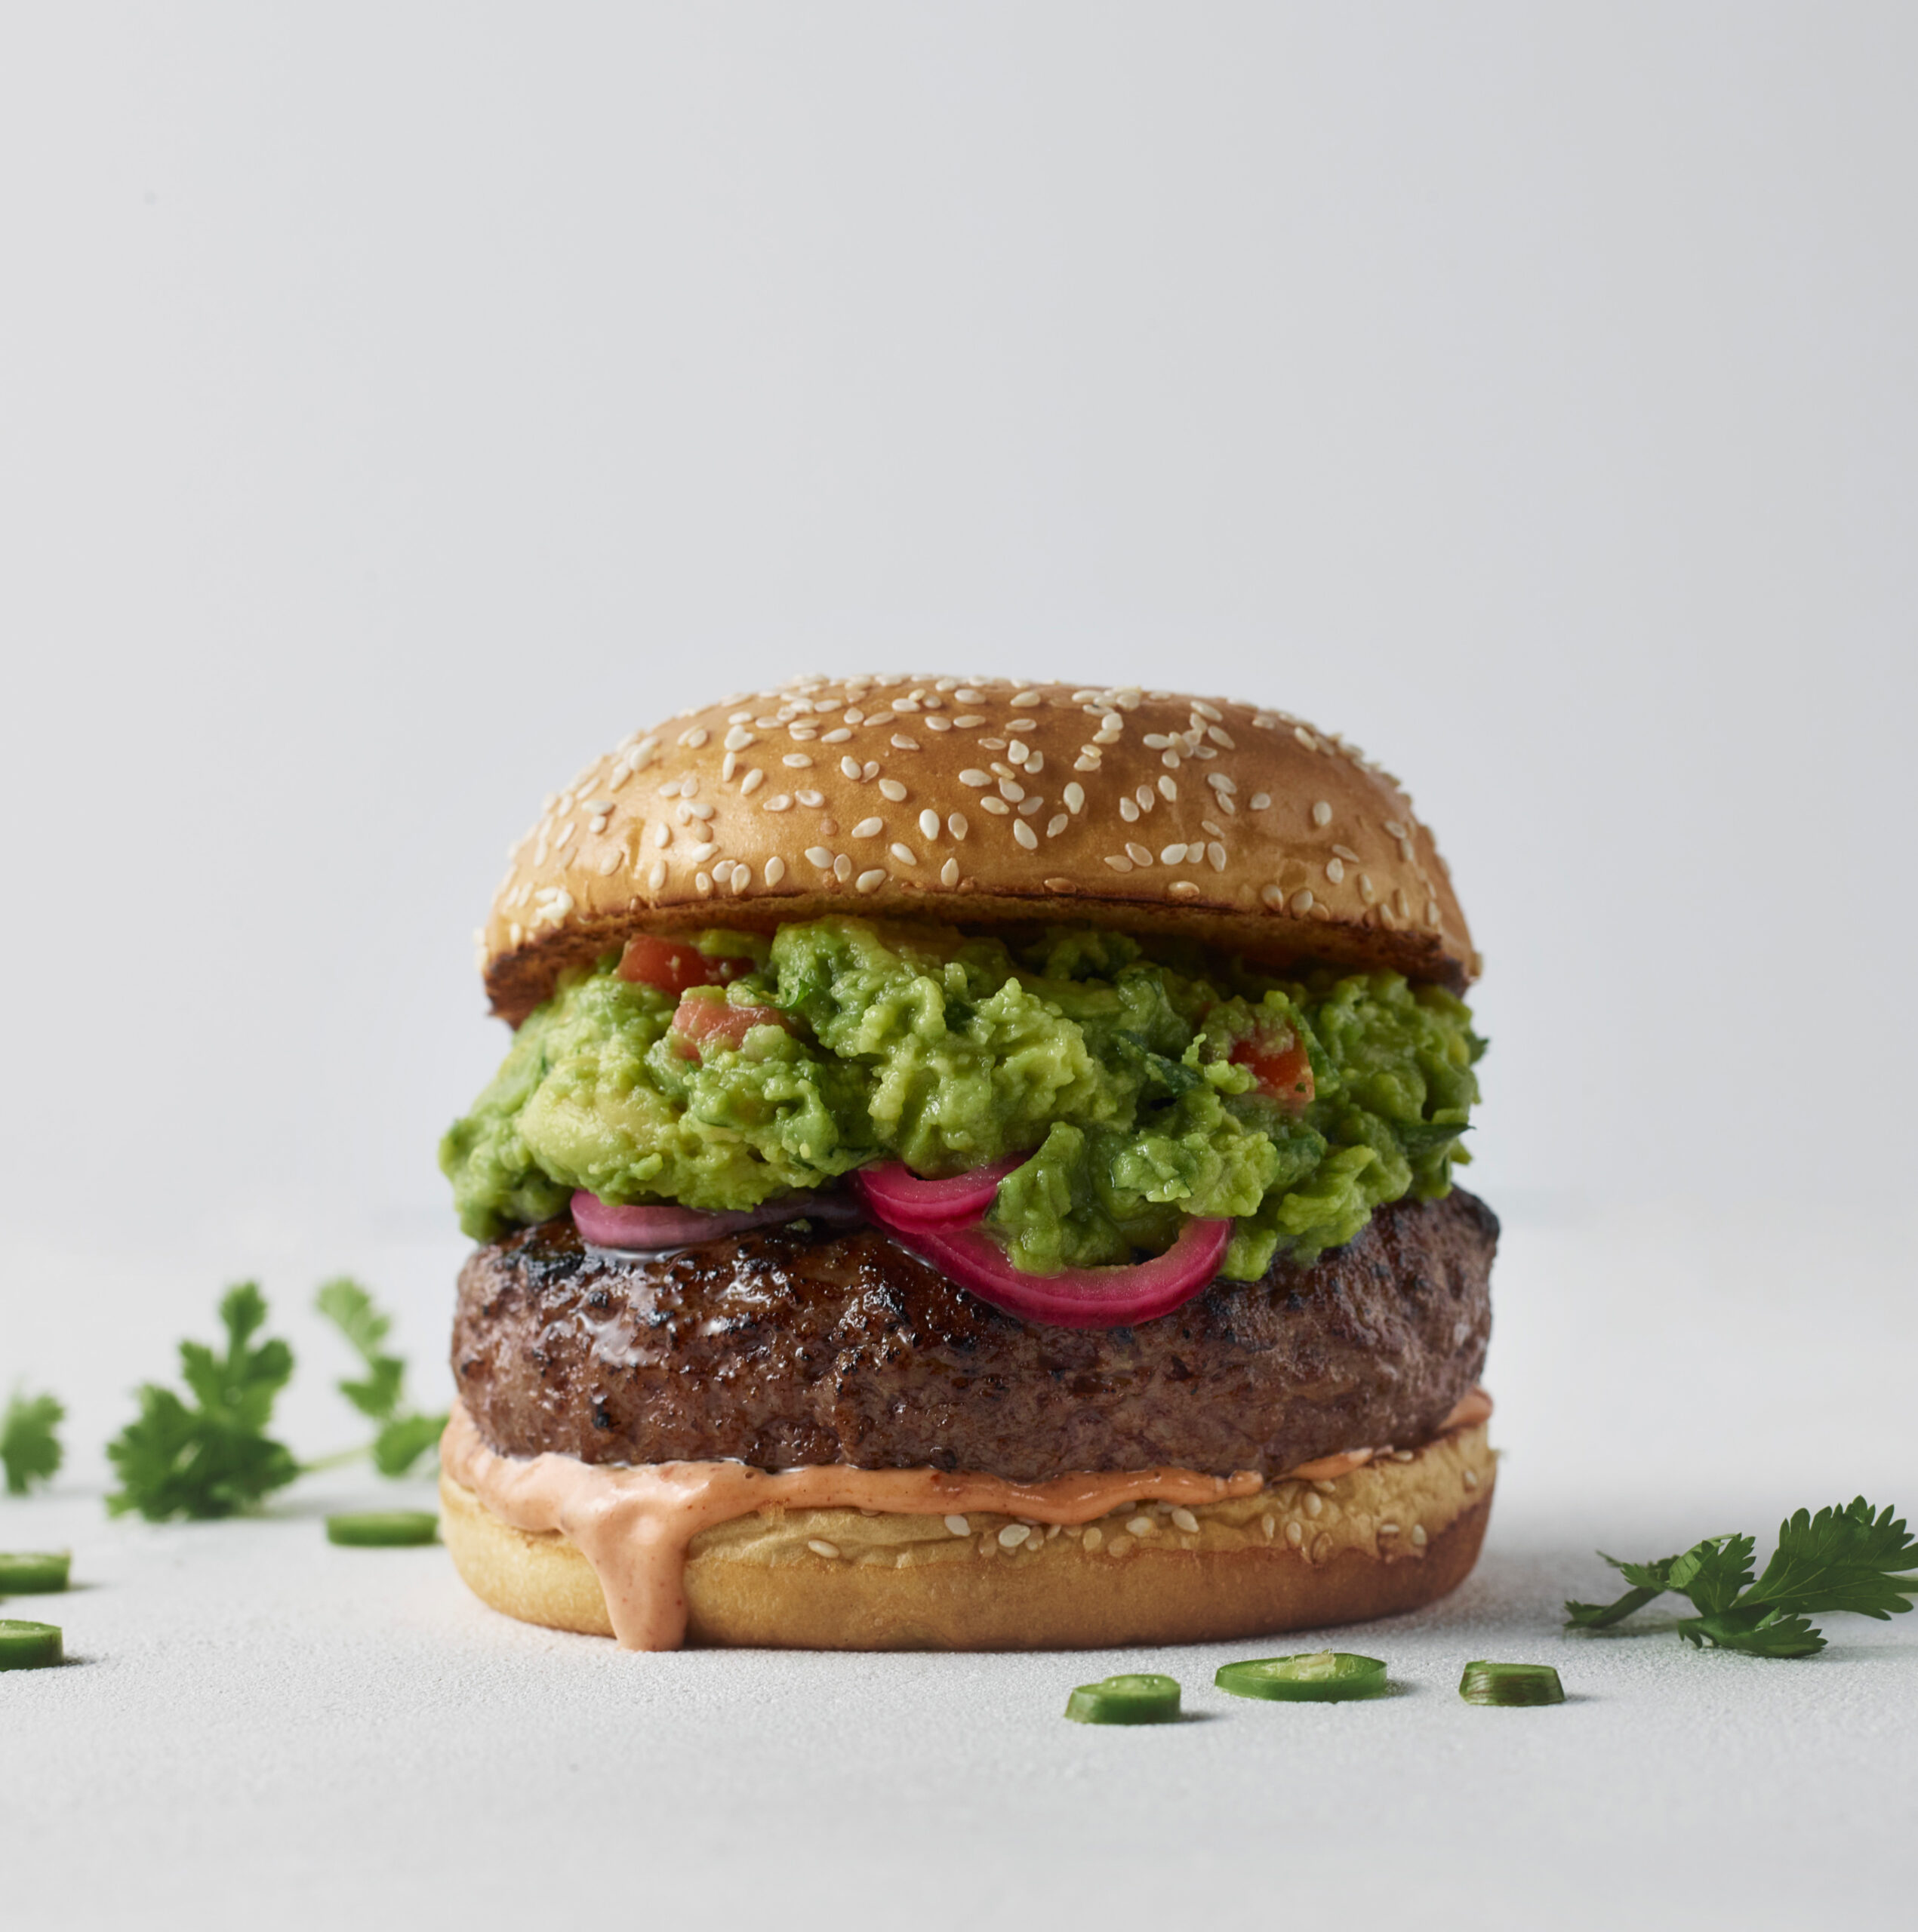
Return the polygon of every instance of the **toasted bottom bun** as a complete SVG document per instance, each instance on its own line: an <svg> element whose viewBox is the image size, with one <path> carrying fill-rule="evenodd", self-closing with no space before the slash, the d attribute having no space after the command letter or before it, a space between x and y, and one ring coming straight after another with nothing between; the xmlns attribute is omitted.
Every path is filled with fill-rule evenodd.
<svg viewBox="0 0 1918 1932"><path fill-rule="evenodd" d="M1255 1496L1188 1509L1135 1504L1083 1527L1047 1528L977 1512L962 1520L828 1509L767 1509L705 1530L692 1542L685 1571L689 1643L818 1649L1067 1650L1233 1639L1363 1620L1421 1607L1456 1588L1474 1565L1488 1520L1496 1466L1483 1425L1456 1430L1403 1459L1387 1458L1327 1481L1281 1481ZM564 1630L611 1636L613 1627L597 1576L579 1549L562 1534L519 1531L491 1512L473 1492L442 1473L442 1534L461 1577L486 1604L521 1620Z"/></svg>

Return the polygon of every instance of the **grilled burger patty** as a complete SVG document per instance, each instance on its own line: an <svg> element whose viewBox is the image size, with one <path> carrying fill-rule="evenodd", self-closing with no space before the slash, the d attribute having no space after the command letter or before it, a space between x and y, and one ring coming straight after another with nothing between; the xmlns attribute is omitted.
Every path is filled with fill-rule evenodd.
<svg viewBox="0 0 1918 1932"><path fill-rule="evenodd" d="M1355 1240L1304 1268L1281 1260L1254 1283L1218 1282L1172 1315L1129 1329L1070 1330L1023 1323L962 1291L876 1228L777 1227L650 1259L586 1248L568 1218L525 1229L475 1251L461 1273L451 1358L460 1394L484 1437L503 1454L558 1452L596 1464L731 1458L768 1469L820 1463L977 1470L1017 1480L1162 1465L1270 1475L1343 1449L1423 1442L1481 1374L1489 1334L1489 1276L1499 1227L1490 1210L1457 1189L1443 1200L1384 1206Z"/></svg>

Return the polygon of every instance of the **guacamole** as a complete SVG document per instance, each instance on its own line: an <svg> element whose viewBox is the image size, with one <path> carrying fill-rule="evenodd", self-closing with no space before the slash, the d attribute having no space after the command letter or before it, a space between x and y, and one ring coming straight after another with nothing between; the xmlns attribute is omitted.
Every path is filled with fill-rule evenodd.
<svg viewBox="0 0 1918 1932"><path fill-rule="evenodd" d="M771 937L714 931L697 944L738 977L687 997L703 1003L692 1045L678 993L620 977L617 955L567 977L522 1026L497 1075L440 1149L466 1232L481 1241L562 1213L576 1188L617 1204L667 1201L708 1211L750 1208L781 1193L823 1186L866 1162L896 1158L922 1177L946 1177L1021 1153L1029 1157L1004 1180L987 1223L1028 1272L1122 1262L1170 1246L1186 1217L1232 1217L1236 1226L1222 1272L1236 1279L1259 1276L1282 1247L1303 1263L1353 1238L1381 1202L1445 1195L1477 1092L1473 1066L1484 1048L1461 1000L1394 974L1313 971L1282 979L1199 948L1065 924L1021 941L836 916L787 925Z"/></svg>

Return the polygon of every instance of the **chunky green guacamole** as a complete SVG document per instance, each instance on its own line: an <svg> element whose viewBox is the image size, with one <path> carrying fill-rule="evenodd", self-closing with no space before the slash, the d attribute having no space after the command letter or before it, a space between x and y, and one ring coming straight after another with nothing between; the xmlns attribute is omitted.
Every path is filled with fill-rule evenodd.
<svg viewBox="0 0 1918 1932"><path fill-rule="evenodd" d="M988 1222L1029 1272L1122 1261L1171 1245L1185 1216L1233 1217L1237 1224L1224 1272L1254 1278L1282 1246L1302 1261L1351 1239L1381 1202L1444 1195L1477 1091L1473 1065L1483 1049L1458 998L1387 972L1272 977L1193 946L1153 945L1092 928L1060 926L1026 943L838 916L783 927L771 937L715 931L700 940L703 952L752 961L719 999L775 1011L784 1023L753 1024L734 1045L711 1035L694 1058L672 1025L678 995L619 977L614 957L567 978L522 1026L498 1074L441 1147L465 1230L478 1240L562 1213L574 1188L618 1204L666 1200L701 1210L742 1209L887 1157L935 1178L1024 1152L1031 1156L1004 1181ZM1311 1099L1280 1097L1255 1074L1258 1049L1301 1043L1311 1066Z"/></svg>

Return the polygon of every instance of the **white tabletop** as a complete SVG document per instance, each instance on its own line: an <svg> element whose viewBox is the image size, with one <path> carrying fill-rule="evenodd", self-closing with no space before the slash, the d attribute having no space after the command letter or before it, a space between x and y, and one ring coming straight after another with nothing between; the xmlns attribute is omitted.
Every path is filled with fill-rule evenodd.
<svg viewBox="0 0 1918 1932"><path fill-rule="evenodd" d="M1448 1603L1336 1639L1390 1660L1394 1694L1344 1707L1248 1705L1211 1688L1218 1663L1313 1640L1113 1654L948 1657L695 1652L645 1656L509 1622L466 1595L442 1549L335 1549L321 1534L327 1508L431 1496L350 1475L309 1479L262 1519L181 1527L108 1521L84 1483L0 1509L0 1547L72 1546L77 1589L6 1606L64 1626L69 1667L0 1676L0 1864L9 1927L408 1924L457 1909L466 1927L523 1927L554 1912L577 1923L845 1922L1267 1925L1322 1907L1348 1924L1779 1926L1903 1918L1918 1773L1918 1626L1830 1617L1824 1657L1787 1663L1692 1651L1671 1634L1581 1640L1561 1633L1559 1599L1609 1589L1593 1546L1645 1558L1732 1527L1769 1537L1783 1510L1873 1488L1874 1500L1918 1505L1904 1374L1914 1334L1888 1255L1876 1345L1793 1319L1802 1256L1778 1241L1745 1246L1662 1228L1512 1230L1503 1262L1495 1438L1508 1450L1489 1544L1475 1577ZM1185 1686L1187 1722L1136 1732L1072 1726L1060 1714L1070 1687L1119 1667L1168 1669ZM1467 1707L1455 1690L1461 1664L1479 1656L1555 1663L1569 1692L1564 1707L1512 1712ZM1603 1297L1604 1321L1586 1332L1565 1311ZM1854 1252L1853 1292L1874 1264L1867 1243Z"/></svg>

